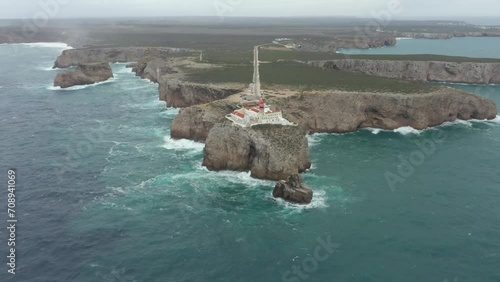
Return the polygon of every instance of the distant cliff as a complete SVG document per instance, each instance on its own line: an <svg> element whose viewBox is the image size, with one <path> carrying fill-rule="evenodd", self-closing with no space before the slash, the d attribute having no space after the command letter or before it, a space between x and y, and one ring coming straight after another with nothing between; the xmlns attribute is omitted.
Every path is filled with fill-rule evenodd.
<svg viewBox="0 0 500 282"><path fill-rule="evenodd" d="M252 176L256 178L272 180L286 180L290 175L305 171L311 167L311 162L308 147L308 142L305 132L301 127L295 126L267 125L259 125L249 128L243 128L236 126L229 122L217 124L211 129L206 141L205 154L203 165L210 170L218 171L222 170L245 171L250 171Z"/></svg>
<svg viewBox="0 0 500 282"><path fill-rule="evenodd" d="M441 82L475 84L495 84L500 83L500 63L448 62L430 61L409 61L387 60L341 59L340 59L339 60L323 61L314 61L310 62L311 65L321 67L334 69L343 71L364 73L365 74L385 77L411 80Z"/></svg>
<svg viewBox="0 0 500 282"><path fill-rule="evenodd" d="M169 48L163 47L159 48L145 47L119 47L115 48L88 48L64 50L60 56L56 60L54 64L54 68L66 68L74 66L80 63L86 63L101 62L116 63L135 62L140 60L145 57L167 58L175 54L186 52L192 52L194 50L178 48Z"/></svg>
<svg viewBox="0 0 500 282"><path fill-rule="evenodd" d="M432 33L410 32L399 32L394 36L400 37L420 39L449 39L457 37L500 37L500 31L483 31L481 32L465 32L443 33Z"/></svg>
<svg viewBox="0 0 500 282"><path fill-rule="evenodd" d="M58 74L54 80L54 86L59 86L62 88L66 88L77 85L84 85L93 84L98 82L102 82L114 77L111 67L108 63L90 63L88 64L78 64L78 65L75 71L65 71Z"/></svg>

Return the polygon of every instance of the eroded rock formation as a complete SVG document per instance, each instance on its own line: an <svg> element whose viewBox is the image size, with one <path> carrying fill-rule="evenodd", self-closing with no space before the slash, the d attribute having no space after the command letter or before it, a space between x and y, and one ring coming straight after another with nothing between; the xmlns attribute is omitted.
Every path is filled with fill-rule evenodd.
<svg viewBox="0 0 500 282"><path fill-rule="evenodd" d="M290 175L302 172L312 167L308 147L308 141L305 132L301 127L295 126L267 125L259 125L248 128L243 128L236 126L229 122L217 124L212 128L206 140L205 153L203 164L210 170L218 171L222 170L243 171L250 171L252 176L256 178L272 180L282 180L287 179Z"/></svg>
<svg viewBox="0 0 500 282"><path fill-rule="evenodd" d="M111 67L108 63L90 63L88 64L79 64L75 71L65 71L57 75L54 81L54 86L58 86L62 88L66 88L71 87L77 85L86 85L93 84L98 82L102 82L114 77Z"/></svg>
<svg viewBox="0 0 500 282"><path fill-rule="evenodd" d="M304 184L300 175L298 174L294 174L289 176L287 180L281 180L276 183L273 193L273 197L277 198L281 198L287 201L300 204L307 204L311 203L313 196L313 192L311 188Z"/></svg>

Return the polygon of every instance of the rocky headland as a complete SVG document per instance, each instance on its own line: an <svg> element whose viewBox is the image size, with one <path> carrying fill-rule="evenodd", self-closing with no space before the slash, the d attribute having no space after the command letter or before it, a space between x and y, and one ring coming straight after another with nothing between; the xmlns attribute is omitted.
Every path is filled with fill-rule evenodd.
<svg viewBox="0 0 500 282"><path fill-rule="evenodd" d="M370 75L409 80L439 82L475 84L496 84L500 83L500 63L456 62L426 61L376 60L353 59L338 59L340 60L318 61L314 61L308 62L314 66L350 72L356 72Z"/></svg>
<svg viewBox="0 0 500 282"><path fill-rule="evenodd" d="M272 180L287 180L289 176L306 171L311 165L306 133L348 133L363 128L377 128L391 130L406 126L423 129L459 119L495 119L497 112L496 105L488 99L448 87L434 87L427 93L346 92L333 90L313 91L300 94L270 97L267 102L283 111L284 117L298 126L262 125L245 128L235 126L226 119L226 115L239 107L240 100L233 98L247 86L234 83L204 84L190 82L184 71L185 68L215 68L211 64L193 63L195 59L164 55L156 57L157 51L141 52L130 55L129 51L120 50L113 52L107 50L97 54L85 49L66 50L56 62L58 67L101 59L107 62L136 61L129 65L137 75L159 84L159 98L169 106L182 108L172 124L171 131L172 138L205 142L203 165L214 171L226 170L249 171L253 177ZM310 62L316 66L412 80L475 83L495 83L499 66L493 63L450 63L440 62L348 60ZM291 194L285 183L281 183L281 192L277 193L287 200ZM296 185L288 185L301 193L302 201L308 197L305 190Z"/></svg>
<svg viewBox="0 0 500 282"><path fill-rule="evenodd" d="M59 73L54 80L54 86L58 86L62 88L66 88L78 85L87 85L105 81L109 79L114 77L111 67L108 63L104 62L105 63L94 63L78 64L75 71L70 71L70 70Z"/></svg>
<svg viewBox="0 0 500 282"><path fill-rule="evenodd" d="M256 178L272 180L282 180L287 179L290 175L303 172L311 167L311 161L308 148L308 142L305 131L300 126L258 125L247 128L236 126L229 122L224 122L215 125L210 131L206 140L204 149L205 155L203 163L209 170L219 171L223 170L242 171L250 171L252 176Z"/></svg>
<svg viewBox="0 0 500 282"><path fill-rule="evenodd" d="M245 85L230 83L225 84L209 85L189 82L181 68L186 65L193 64L192 60L188 59L178 54L184 54L187 56L195 50L175 48L139 48L89 48L65 50L57 59L53 68L66 68L79 65L100 62L117 63L134 62L127 65L138 76L158 84L159 92L159 99L166 102L169 107L181 108L199 104L203 104L222 99L239 92L245 87ZM196 67L211 67L213 66L200 64Z"/></svg>
<svg viewBox="0 0 500 282"><path fill-rule="evenodd" d="M60 56L56 60L53 67L56 68L68 68L83 63L107 62L110 63L120 63L137 62L146 57L159 58L168 58L176 54L193 52L195 50L178 48L168 48L164 47L160 48L144 47L117 47L113 48L85 48L64 50Z"/></svg>
<svg viewBox="0 0 500 282"><path fill-rule="evenodd" d="M476 119L483 120L496 118L497 108L494 102L483 97L475 95L456 89L448 87L436 87L432 92L410 94L331 91L313 92L302 95L296 95L284 98L271 98L268 103L282 110L285 118L292 122L296 123L306 131L312 133L348 133L364 128L376 128L392 130L402 127L408 126L418 129L423 129L459 119L463 120ZM209 135L212 128L217 124L224 121L224 117L230 110L235 108L236 104L222 101L218 101L205 105L198 105L182 109L172 124L171 134L173 138L181 138L202 141Z"/></svg>

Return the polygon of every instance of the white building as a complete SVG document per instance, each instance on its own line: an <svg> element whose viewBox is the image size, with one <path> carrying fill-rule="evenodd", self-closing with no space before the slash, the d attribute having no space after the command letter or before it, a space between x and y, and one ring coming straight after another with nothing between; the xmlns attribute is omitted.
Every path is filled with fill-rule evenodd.
<svg viewBox="0 0 500 282"><path fill-rule="evenodd" d="M293 125L288 120L284 119L280 110L272 110L266 106L265 101L261 100L258 108L254 107L244 108L238 109L225 117L230 120L235 124L240 126L245 127L251 126L259 124L270 124Z"/></svg>

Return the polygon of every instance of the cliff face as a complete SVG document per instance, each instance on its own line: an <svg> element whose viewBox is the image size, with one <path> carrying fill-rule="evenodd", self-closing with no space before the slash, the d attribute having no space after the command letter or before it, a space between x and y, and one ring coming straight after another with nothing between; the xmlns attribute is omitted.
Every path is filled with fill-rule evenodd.
<svg viewBox="0 0 500 282"><path fill-rule="evenodd" d="M138 76L144 79L147 79L155 83L159 83L161 76L169 74L175 74L179 72L169 66L169 63L164 59L155 59L141 60L138 62L127 65L127 67L132 67L132 71Z"/></svg>
<svg viewBox="0 0 500 282"><path fill-rule="evenodd" d="M393 78L412 80L456 83L477 84L495 84L500 83L500 63L479 63L467 62L459 63L445 62L409 61L379 60L341 59L341 60L311 62L312 65L322 67L336 69L351 72L357 72L372 75Z"/></svg>
<svg viewBox="0 0 500 282"><path fill-rule="evenodd" d="M217 124L211 129L206 141L205 151L205 155L203 163L208 169L218 171L222 170L245 171L251 171L252 176L256 178L274 180L282 180L287 179L290 175L305 171L311 167L311 162L308 147L308 141L306 137L305 132L300 126L260 125L250 128L241 128L228 122Z"/></svg>
<svg viewBox="0 0 500 282"><path fill-rule="evenodd" d="M185 52L190 52L193 50L177 48L160 48L138 47L131 47L127 48L94 48L76 49L66 50L55 60L54 68L66 68L77 65L81 63L106 62L110 63L125 62L133 62L138 61L145 57L151 56L149 57L165 58L173 54Z"/></svg>
<svg viewBox="0 0 500 282"><path fill-rule="evenodd" d="M497 112L496 104L488 99L451 88L441 88L437 92L425 94L400 94L378 93L357 93L341 92L312 94L304 99L293 98L286 100L278 100L272 103L277 106L285 109L284 113L287 119L300 123L309 130L313 132L340 133L353 132L360 128L378 128L391 130L407 126L420 129L436 126L448 121L476 119L495 119Z"/></svg>
<svg viewBox="0 0 500 282"><path fill-rule="evenodd" d="M368 37L364 36L354 37L336 38L329 40L295 40L294 43L298 46L297 49L302 51L325 52L334 52L340 49L353 48L359 49L378 48L386 46L393 46L397 44L396 36L391 35L380 35L376 36Z"/></svg>
<svg viewBox="0 0 500 282"><path fill-rule="evenodd" d="M500 36L500 32L490 31L486 31L482 32L466 32L444 33L429 33L407 32L401 32L396 34L397 37L402 37L420 39L451 39L455 37L496 37Z"/></svg>
<svg viewBox="0 0 500 282"><path fill-rule="evenodd" d="M237 109L236 105L223 101L217 101L204 105L200 105L192 106L187 108L181 109L178 115L173 122L171 129L171 137L177 139L187 139L197 141L205 141L214 125L226 121L225 116L229 113Z"/></svg>
<svg viewBox="0 0 500 282"><path fill-rule="evenodd" d="M89 64L79 64L75 71L66 71L58 74L54 81L54 86L59 86L62 88L66 88L77 85L86 85L104 81L114 77L111 67L108 63L93 63Z"/></svg>
<svg viewBox="0 0 500 282"><path fill-rule="evenodd" d="M360 93L348 92L333 92L313 93L298 97L281 98L271 99L268 103L283 110L285 118L300 125L305 129L311 132L324 133L343 133L352 132L362 128L378 128L391 130L406 126L410 126L417 129L423 129L441 124L448 121L475 119L494 119L497 114L497 108L494 102L485 98L455 89L443 87L433 93L423 94ZM232 110L219 101L222 104L212 103L207 105L191 107L183 110L176 118L172 126L172 137L191 139L203 141L216 123L224 120L224 116Z"/></svg>
<svg viewBox="0 0 500 282"><path fill-rule="evenodd" d="M166 102L168 107L185 107L208 103L217 100L223 99L229 96L237 93L241 91L240 89L236 89L220 87L212 87L203 85L181 82L171 81L167 78L160 81L159 87L160 99Z"/></svg>

